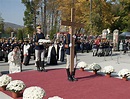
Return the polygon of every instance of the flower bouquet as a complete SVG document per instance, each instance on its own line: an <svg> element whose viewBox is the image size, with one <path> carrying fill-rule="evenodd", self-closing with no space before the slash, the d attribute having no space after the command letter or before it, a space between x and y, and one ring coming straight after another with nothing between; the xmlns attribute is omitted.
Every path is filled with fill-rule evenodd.
<svg viewBox="0 0 130 99"><path fill-rule="evenodd" d="M58 96L54 96L52 97L47 98L50 99L64 99Z"/></svg>
<svg viewBox="0 0 130 99"><path fill-rule="evenodd" d="M101 66L100 65L96 63L93 63L89 65L89 69L92 70L96 75L97 73L97 71L101 70Z"/></svg>
<svg viewBox="0 0 130 99"><path fill-rule="evenodd" d="M12 78L10 76L6 75L2 75L0 78L0 83L1 91L3 91L7 88L6 87L10 82L11 80L12 82Z"/></svg>
<svg viewBox="0 0 130 99"><path fill-rule="evenodd" d="M7 86L6 89L12 92L12 97L14 98L18 98L20 95L20 93L26 86L23 81L19 80L15 80L11 81Z"/></svg>
<svg viewBox="0 0 130 99"><path fill-rule="evenodd" d="M103 72L109 77L110 77L112 72L114 72L114 68L111 66L107 66L103 68Z"/></svg>
<svg viewBox="0 0 130 99"><path fill-rule="evenodd" d="M23 93L23 99L41 99L45 96L45 92L42 88L35 86L31 86L33 87L26 88Z"/></svg>
<svg viewBox="0 0 130 99"><path fill-rule="evenodd" d="M77 65L78 69L79 67L83 72L85 67L86 68L88 65L84 62L82 61L78 63Z"/></svg>
<svg viewBox="0 0 130 99"><path fill-rule="evenodd" d="M123 69L119 71L118 74L121 78L122 76L122 79L127 80L127 79L130 75L130 71L127 69Z"/></svg>

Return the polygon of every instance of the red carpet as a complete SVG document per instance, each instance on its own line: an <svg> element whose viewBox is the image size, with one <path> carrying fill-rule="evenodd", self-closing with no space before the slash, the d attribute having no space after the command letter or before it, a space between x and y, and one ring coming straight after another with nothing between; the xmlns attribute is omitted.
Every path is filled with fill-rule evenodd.
<svg viewBox="0 0 130 99"><path fill-rule="evenodd" d="M66 73L65 69L57 69L55 70L50 70L47 72L43 72L33 71L23 72L9 75L15 80L15 79L19 79L23 81L24 81L27 87L33 86L37 86L41 87L46 91L46 95L44 98L44 99L48 99L48 97L55 96L59 96L65 99L130 99L130 81L126 81L119 79L113 77L109 78L105 76L99 75L100 74L95 75L92 73L85 71L84 72L79 70L76 71L76 78L78 78L78 81L74 82L70 82L67 80ZM11 93L7 91L5 91L3 92L11 96ZM21 97L17 99L22 99L22 97Z"/></svg>

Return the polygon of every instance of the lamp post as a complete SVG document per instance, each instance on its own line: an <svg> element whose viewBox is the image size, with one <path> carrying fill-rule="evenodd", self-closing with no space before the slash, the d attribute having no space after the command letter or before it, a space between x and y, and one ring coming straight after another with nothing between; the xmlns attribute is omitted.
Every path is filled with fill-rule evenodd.
<svg viewBox="0 0 130 99"><path fill-rule="evenodd" d="M41 1L41 22L42 32L44 32L45 36L47 35L47 31L46 20L46 2L48 1L45 0L43 1ZM43 3L44 5L44 10L43 7ZM44 12L44 13L43 14L43 12Z"/></svg>
<svg viewBox="0 0 130 99"><path fill-rule="evenodd" d="M2 32L0 32L0 39L2 36Z"/></svg>
<svg viewBox="0 0 130 99"><path fill-rule="evenodd" d="M0 12L0 29L1 27L0 35L0 39L2 36L3 31L4 33L4 20L1 16L2 14Z"/></svg>
<svg viewBox="0 0 130 99"><path fill-rule="evenodd" d="M44 32L43 25L43 1L41 0L41 24L42 32Z"/></svg>
<svg viewBox="0 0 130 99"><path fill-rule="evenodd" d="M90 0L90 35L92 32L92 0Z"/></svg>
<svg viewBox="0 0 130 99"><path fill-rule="evenodd" d="M46 20L46 6L47 0L44 0L44 31L45 37L47 35L47 31Z"/></svg>

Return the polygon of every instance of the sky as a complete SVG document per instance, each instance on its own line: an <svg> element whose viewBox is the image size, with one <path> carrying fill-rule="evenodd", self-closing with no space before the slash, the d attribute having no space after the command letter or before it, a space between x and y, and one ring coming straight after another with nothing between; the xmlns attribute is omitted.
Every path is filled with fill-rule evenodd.
<svg viewBox="0 0 130 99"><path fill-rule="evenodd" d="M21 3L21 0L0 0L0 14L1 16L4 20L4 22L10 22L15 24L22 25L23 27L24 23L23 20L25 8L24 4Z"/></svg>

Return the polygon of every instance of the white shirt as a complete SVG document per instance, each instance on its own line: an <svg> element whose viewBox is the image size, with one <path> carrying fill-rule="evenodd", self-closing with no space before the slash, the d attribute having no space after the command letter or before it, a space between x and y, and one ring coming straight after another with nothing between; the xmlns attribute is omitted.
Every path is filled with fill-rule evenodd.
<svg viewBox="0 0 130 99"><path fill-rule="evenodd" d="M28 50L30 47L30 45L28 43L27 45L25 44L23 48L23 54L26 55L24 54L28 55Z"/></svg>

